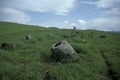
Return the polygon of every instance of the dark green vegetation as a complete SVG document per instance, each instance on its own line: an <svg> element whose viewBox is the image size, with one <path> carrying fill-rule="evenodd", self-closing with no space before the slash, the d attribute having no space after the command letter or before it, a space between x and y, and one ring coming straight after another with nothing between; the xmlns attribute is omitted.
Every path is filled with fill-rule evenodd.
<svg viewBox="0 0 120 80"><path fill-rule="evenodd" d="M91 30L80 30L76 31L70 30L61 29L53 28L49 28L37 27L33 26L10 23L0 22L0 44L4 42L15 43L17 47L15 49L11 49L3 50L5 49L0 49L0 80L120 80L120 34ZM52 59L50 58L51 52L50 47L51 49L52 44L62 40L67 40L74 48L77 51L78 55L77 59L75 62L63 63L56 62ZM28 34L32 34L33 39L29 41L24 38ZM65 34L70 35L70 37L66 38L62 36Z"/></svg>

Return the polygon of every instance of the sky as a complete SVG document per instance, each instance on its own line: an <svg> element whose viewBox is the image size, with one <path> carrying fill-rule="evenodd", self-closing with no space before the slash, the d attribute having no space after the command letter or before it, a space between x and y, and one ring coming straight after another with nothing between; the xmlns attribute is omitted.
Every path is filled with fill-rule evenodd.
<svg viewBox="0 0 120 80"><path fill-rule="evenodd" d="M106 31L120 31L120 0L0 0L0 21L11 22L21 23L23 24L38 25L48 27L54 27L70 29L74 27L72 26L76 26L77 29L83 29L81 30L88 29L92 29Z"/></svg>

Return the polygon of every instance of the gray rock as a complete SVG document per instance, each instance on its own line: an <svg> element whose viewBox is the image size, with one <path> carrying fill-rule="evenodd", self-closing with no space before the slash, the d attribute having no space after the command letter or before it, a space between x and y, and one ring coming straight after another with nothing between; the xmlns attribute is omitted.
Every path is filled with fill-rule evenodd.
<svg viewBox="0 0 120 80"><path fill-rule="evenodd" d="M59 42L55 44L53 44L51 49L52 55L52 56L56 61L60 61L60 63L62 59L74 59L77 54L76 52L70 44L66 41L63 41Z"/></svg>
<svg viewBox="0 0 120 80"><path fill-rule="evenodd" d="M76 28L77 27L73 26L73 29L76 30Z"/></svg>
<svg viewBox="0 0 120 80"><path fill-rule="evenodd" d="M5 42L1 44L1 48L4 49L12 49L16 48L16 45L11 43L9 43Z"/></svg>
<svg viewBox="0 0 120 80"><path fill-rule="evenodd" d="M26 36L26 40L31 40L32 39L32 35L30 34Z"/></svg>
<svg viewBox="0 0 120 80"><path fill-rule="evenodd" d="M60 65L62 65L62 63L60 62L57 63Z"/></svg>

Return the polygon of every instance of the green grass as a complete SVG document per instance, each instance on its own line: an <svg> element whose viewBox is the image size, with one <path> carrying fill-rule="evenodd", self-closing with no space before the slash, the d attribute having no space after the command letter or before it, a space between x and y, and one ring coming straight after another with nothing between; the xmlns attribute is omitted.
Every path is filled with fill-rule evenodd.
<svg viewBox="0 0 120 80"><path fill-rule="evenodd" d="M35 26L18 24L14 23L0 22L0 44L4 42L14 43L18 46L14 49L4 50L5 49L0 49L0 80L120 80L120 46L119 48L120 42L120 34L110 32L106 32L93 30L78 30L76 31L64 29L58 29L53 27L49 28L39 27ZM52 44L62 40L67 40L74 48L77 52L78 53L76 62L61 63L57 63L52 59L50 58L51 54L51 49L50 51ZM32 38L33 37L31 41L27 41L24 37L28 34L32 34ZM72 36L69 38L64 38L63 35L66 34Z"/></svg>

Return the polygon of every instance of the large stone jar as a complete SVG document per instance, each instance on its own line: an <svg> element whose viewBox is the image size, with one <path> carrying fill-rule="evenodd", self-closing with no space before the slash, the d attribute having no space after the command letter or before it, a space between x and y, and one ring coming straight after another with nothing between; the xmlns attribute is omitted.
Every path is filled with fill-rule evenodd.
<svg viewBox="0 0 120 80"><path fill-rule="evenodd" d="M60 61L61 62L63 60L67 60L65 59L70 60L76 59L75 58L77 54L76 52L70 44L66 41L62 41L60 42L59 42L55 44L52 45L51 52L52 53L51 57L55 59L56 61Z"/></svg>

